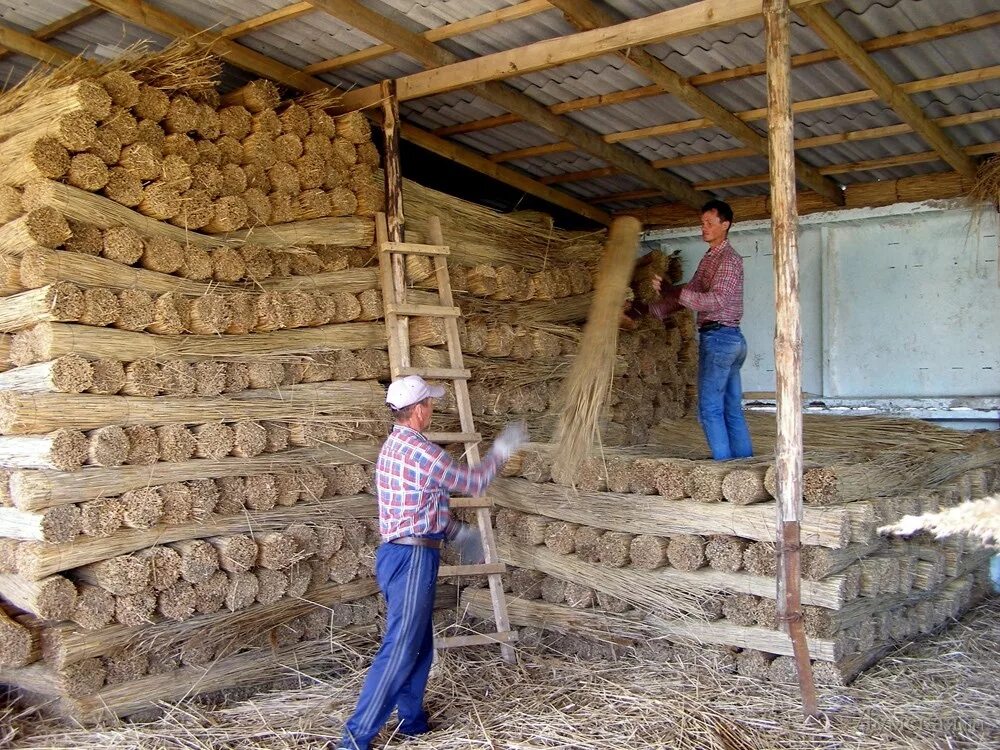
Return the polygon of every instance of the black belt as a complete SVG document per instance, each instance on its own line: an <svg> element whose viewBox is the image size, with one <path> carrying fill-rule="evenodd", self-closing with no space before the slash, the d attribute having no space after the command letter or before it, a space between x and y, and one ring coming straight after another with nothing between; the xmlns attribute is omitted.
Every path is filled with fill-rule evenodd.
<svg viewBox="0 0 1000 750"><path fill-rule="evenodd" d="M723 328L738 328L738 326L731 326L715 321L709 321L699 326L699 333L703 333Z"/></svg>
<svg viewBox="0 0 1000 750"><path fill-rule="evenodd" d="M440 539L433 539L424 537L404 536L389 540L389 543L408 546L419 546L437 549L441 549L444 542Z"/></svg>

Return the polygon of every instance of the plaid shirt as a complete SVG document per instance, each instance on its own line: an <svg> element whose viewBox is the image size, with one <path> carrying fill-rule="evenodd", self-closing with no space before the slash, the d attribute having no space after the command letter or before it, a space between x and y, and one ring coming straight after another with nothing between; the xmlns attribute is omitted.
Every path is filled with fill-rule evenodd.
<svg viewBox="0 0 1000 750"><path fill-rule="evenodd" d="M386 541L405 536L443 536L448 528L450 517L449 502L450 492L476 496L482 493L497 473L500 464L491 450L479 465L473 467L457 462L441 447L429 441L419 432L409 427L397 424L383 445L376 463L375 482L378 498L381 537Z"/></svg>
<svg viewBox="0 0 1000 750"><path fill-rule="evenodd" d="M686 307L697 311L697 322L699 326L712 321L731 326L739 326L743 311L743 260L727 239L718 245L709 249L703 257L693 277L680 294L679 302Z"/></svg>

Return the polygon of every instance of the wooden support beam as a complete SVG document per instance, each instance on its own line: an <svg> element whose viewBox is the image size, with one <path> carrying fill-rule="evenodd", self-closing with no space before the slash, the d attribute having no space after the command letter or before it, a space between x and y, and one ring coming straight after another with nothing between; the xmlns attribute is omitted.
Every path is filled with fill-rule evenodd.
<svg viewBox="0 0 1000 750"><path fill-rule="evenodd" d="M0 25L0 46L8 52L23 54L38 60L43 63L52 66L62 65L74 59L75 55L45 42L4 25Z"/></svg>
<svg viewBox="0 0 1000 750"><path fill-rule="evenodd" d="M190 38L221 55L231 64L298 90L308 92L334 88L327 83L209 31L199 29L192 24L174 15L137 0L89 0L95 5L150 30L174 38ZM606 212L594 208L568 194L543 185L524 174L489 163L484 157L456 143L447 142L409 124L402 123L401 132L402 137L446 158L466 165L500 181L598 222L607 223L611 220Z"/></svg>
<svg viewBox="0 0 1000 750"><path fill-rule="evenodd" d="M401 102L472 86L476 84L525 74L642 45L652 44L754 19L760 16L762 0L700 0L693 3L638 19L628 21L606 29L598 29L538 42L513 49L458 62L398 78L397 89ZM378 96L378 86L370 86L348 93L345 97L345 107L356 109L372 105ZM823 0L789 0L795 8L817 4Z"/></svg>
<svg viewBox="0 0 1000 750"><path fill-rule="evenodd" d="M554 115L544 106L506 84L492 81L473 86L475 94L504 108L570 142L575 146L634 176L664 193L675 197L693 206L701 206L710 197L695 190L686 182L671 174L655 169L633 152L608 143L599 135L567 119ZM355 0L312 0L316 7L325 11L365 33L376 37L418 60L422 64L432 69L439 69L460 63L456 55L412 32L392 20L369 9ZM400 78L397 82L397 96L402 100L399 90Z"/></svg>
<svg viewBox="0 0 1000 750"><path fill-rule="evenodd" d="M898 203L953 199L968 195L975 181L952 172L940 172L898 179L850 184L845 191L846 203L844 207L836 207L811 191L799 192L797 199L799 215L843 209L862 208L892 205ZM629 209L623 213L640 217L646 227L674 228L697 227L700 221L700 213L678 202ZM760 195L736 198L729 201L739 221L768 220L771 214L771 195Z"/></svg>
<svg viewBox="0 0 1000 750"><path fill-rule="evenodd" d="M1000 11L960 21L862 42L862 47L869 52L892 49L987 28L1000 24ZM662 94L659 86L645 86L624 91L582 98L552 105L549 109L555 114L563 114L638 100ZM766 64L761 63L696 75L686 80L692 86L702 86L764 74ZM435 129L434 134L442 137L472 132L518 122L517 116L509 114ZM837 59L836 54L829 50L821 50L816 52L793 56L792 66L797 67Z"/></svg>
<svg viewBox="0 0 1000 750"><path fill-rule="evenodd" d="M917 93L1000 78L1000 65L996 65L902 84L901 88L908 94ZM611 143L648 138L670 136L710 127L712 123L706 117L665 124L607 134L602 138ZM798 114L877 101L879 97L873 90L864 90L797 102L793 104L793 113ZM498 163L553 153L573 151L573 144L558 142L493 154L490 158ZM735 113L736 117L747 122L766 119L767 115L766 107Z"/></svg>
<svg viewBox="0 0 1000 750"><path fill-rule="evenodd" d="M232 39L263 29L276 24L294 19L315 11L311 3L303 1L254 17L222 29L218 33L221 38Z"/></svg>
<svg viewBox="0 0 1000 750"><path fill-rule="evenodd" d="M798 270L796 189L794 159L794 121L792 109L789 12L789 0L764 0L764 20L767 65L769 166L772 201L772 240L776 303L774 354L775 359L777 430L775 457L778 493L776 507L779 527L776 543L778 565L777 584L777 612L779 625L788 633L792 643L804 713L808 716L818 715L817 701L806 640L801 602L801 542L803 451L801 377L801 335Z"/></svg>
<svg viewBox="0 0 1000 750"><path fill-rule="evenodd" d="M818 6L797 8L799 14L826 44L857 72L863 81L867 83L889 107L951 165L957 171L967 176L973 176L976 171L976 165L941 128L934 124L901 87L892 81L889 77L853 37L849 35L826 9Z"/></svg>
<svg viewBox="0 0 1000 750"><path fill-rule="evenodd" d="M632 47L617 54L660 87L663 91L672 95L716 126L736 137L755 152L766 156L768 152L767 138L689 83L681 76L652 55L640 47ZM624 22L624 17L597 0L552 0L553 4L562 10L568 19L582 30L611 27ZM799 160L795 160L795 172L799 181L838 204L844 203L841 187L827 177L822 176L815 168Z"/></svg>
<svg viewBox="0 0 1000 750"><path fill-rule="evenodd" d="M69 30L103 13L101 9L88 5L32 32L31 37L39 41L46 41L59 34ZM13 50L0 47L0 60L13 52Z"/></svg>
<svg viewBox="0 0 1000 750"><path fill-rule="evenodd" d="M531 16L553 8L547 0L521 0L515 4L460 21L427 30L421 34L426 41L435 42L484 29L498 24ZM362 64L393 52L397 49L390 44L379 44L368 48L312 64L303 69L307 73L317 75L353 65Z"/></svg>

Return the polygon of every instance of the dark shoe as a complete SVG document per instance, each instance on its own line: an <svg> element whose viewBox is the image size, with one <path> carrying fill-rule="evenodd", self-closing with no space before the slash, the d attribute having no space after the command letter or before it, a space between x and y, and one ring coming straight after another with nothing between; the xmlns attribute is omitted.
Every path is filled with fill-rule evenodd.
<svg viewBox="0 0 1000 750"><path fill-rule="evenodd" d="M400 727L397 732L397 736L405 739L417 737L428 733L434 731L434 726L429 723L426 723L423 728L418 728L417 731L408 731Z"/></svg>

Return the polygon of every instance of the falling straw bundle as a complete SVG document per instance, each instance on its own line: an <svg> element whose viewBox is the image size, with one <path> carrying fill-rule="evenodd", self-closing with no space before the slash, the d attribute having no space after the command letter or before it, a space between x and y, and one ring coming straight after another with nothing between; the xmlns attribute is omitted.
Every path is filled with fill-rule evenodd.
<svg viewBox="0 0 1000 750"><path fill-rule="evenodd" d="M556 446L553 463L553 475L557 480L570 483L580 461L588 456L597 431L598 418L605 403L613 374L616 354L618 325L635 264L641 223L632 217L621 217L612 222L597 274L597 286L578 354L566 379L561 398L562 410L554 438Z"/></svg>

